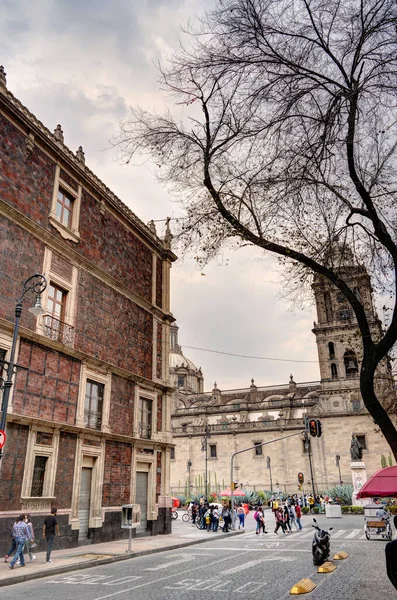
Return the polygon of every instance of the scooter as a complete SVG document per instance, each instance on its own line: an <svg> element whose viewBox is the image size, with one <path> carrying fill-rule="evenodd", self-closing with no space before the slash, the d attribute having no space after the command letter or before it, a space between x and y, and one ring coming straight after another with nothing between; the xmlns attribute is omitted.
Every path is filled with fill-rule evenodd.
<svg viewBox="0 0 397 600"><path fill-rule="evenodd" d="M312 518L315 524L311 526L316 529L313 537L312 546L313 563L316 567L322 564L328 559L330 552L330 532L333 528L332 527L328 530L321 529L317 524L316 518Z"/></svg>

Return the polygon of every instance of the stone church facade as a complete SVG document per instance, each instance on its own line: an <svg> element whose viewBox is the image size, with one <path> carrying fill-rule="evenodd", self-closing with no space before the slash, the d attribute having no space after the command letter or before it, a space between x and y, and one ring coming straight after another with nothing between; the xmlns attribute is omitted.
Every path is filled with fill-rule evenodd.
<svg viewBox="0 0 397 600"><path fill-rule="evenodd" d="M202 373L199 369L200 383L186 387L179 385L176 370L172 367L181 346L171 345L171 381L176 388L173 399L172 428L175 445L171 462L171 489L174 494L204 493L205 471L211 492L230 485L231 454L251 446L255 448L235 457L233 479L244 487L293 493L298 492L298 473L303 472L305 479L304 490L309 491L311 484L308 452L303 439L303 422L305 416L321 419L323 436L311 439L311 449L316 491L320 492L341 482L352 483L350 448L351 435L355 434L363 447L363 458L369 475L381 467L385 460L391 461L390 449L383 436L364 406L359 389L359 375L361 346L356 321L349 305L339 291L322 278L316 277L313 284L317 315L313 330L317 343L321 381L295 384L293 376L283 385L258 387L252 379L250 387L234 390L221 391L216 383L211 393L197 393L202 382ZM351 256L345 256L344 275L362 300L373 331L380 331L380 323L374 309L370 279L366 270L355 264ZM384 403L389 406L395 403L395 391L390 368L385 360L378 368L378 390ZM205 433L207 427L207 462L205 456ZM196 369L192 363L190 371L193 378ZM178 329L173 325L174 335L174 340ZM271 442L280 438L287 438L277 442Z"/></svg>

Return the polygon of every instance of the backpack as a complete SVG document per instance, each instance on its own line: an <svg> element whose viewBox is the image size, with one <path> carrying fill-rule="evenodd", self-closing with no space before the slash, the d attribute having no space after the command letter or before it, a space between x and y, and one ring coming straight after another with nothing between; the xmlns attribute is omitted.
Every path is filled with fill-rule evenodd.
<svg viewBox="0 0 397 600"><path fill-rule="evenodd" d="M258 516L258 511L255 511L254 515L253 516L253 517L256 521Z"/></svg>

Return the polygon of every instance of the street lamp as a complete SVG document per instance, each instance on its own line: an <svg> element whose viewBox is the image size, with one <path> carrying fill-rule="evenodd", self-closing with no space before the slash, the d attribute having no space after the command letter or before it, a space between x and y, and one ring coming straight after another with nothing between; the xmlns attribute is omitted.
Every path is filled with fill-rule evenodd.
<svg viewBox="0 0 397 600"><path fill-rule="evenodd" d="M28 309L33 315L38 316L47 312L42 308L41 301L41 295L47 286L46 278L42 274L36 274L30 277L24 282L21 294L16 303L15 310L15 321L12 344L11 348L9 361L0 361L7 376L4 382L4 390L2 402L2 407L0 425L0 432L5 430L10 391L13 384L12 379L17 370L18 366L15 362L15 356L18 334L20 318L22 314L22 304L28 291L35 295L35 302L34 306ZM3 450L0 448L0 460L3 455Z"/></svg>
<svg viewBox="0 0 397 600"><path fill-rule="evenodd" d="M313 474L312 460L311 449L311 442L308 435L307 431L305 431L304 436L304 444L305 448L308 452L310 471L311 477L312 489L313 499L315 495L314 477Z"/></svg>
<svg viewBox="0 0 397 600"><path fill-rule="evenodd" d="M337 468L338 466L339 477L340 485L343 485L343 482L341 477L340 464L340 458L341 458L339 454L338 453L335 457L336 463Z"/></svg>
<svg viewBox="0 0 397 600"><path fill-rule="evenodd" d="M210 436L209 427L208 422L206 422L205 429L205 434L201 440L202 444L202 451L205 451L205 494L204 492L205 497L205 501L207 501L208 497L208 439Z"/></svg>
<svg viewBox="0 0 397 600"><path fill-rule="evenodd" d="M273 489L272 480L271 465L271 461L270 456L267 456L267 468L269 469L270 481L270 490L272 493Z"/></svg>

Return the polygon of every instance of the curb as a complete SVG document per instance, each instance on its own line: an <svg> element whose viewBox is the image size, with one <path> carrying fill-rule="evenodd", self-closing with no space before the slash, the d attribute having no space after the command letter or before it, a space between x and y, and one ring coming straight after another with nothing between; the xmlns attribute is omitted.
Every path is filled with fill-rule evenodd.
<svg viewBox="0 0 397 600"><path fill-rule="evenodd" d="M160 548L156 548L134 552L124 555L116 555L112 557L101 559L91 559L91 562L73 563L53 568L49 571L44 570L31 573L22 574L2 580L0 578L0 588L16 584L60 574L72 571L76 571L113 563L132 559L143 556L186 547L212 541L207 539L202 539L189 542L184 542ZM228 537L244 534L246 531L235 531L229 533Z"/></svg>

